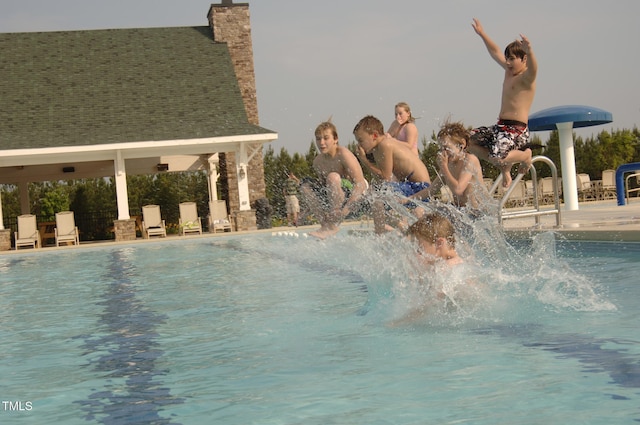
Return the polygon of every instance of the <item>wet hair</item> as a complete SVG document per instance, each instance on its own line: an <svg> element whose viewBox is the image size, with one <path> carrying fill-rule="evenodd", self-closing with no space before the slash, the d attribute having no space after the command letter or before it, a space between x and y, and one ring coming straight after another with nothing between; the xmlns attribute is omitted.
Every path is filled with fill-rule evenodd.
<svg viewBox="0 0 640 425"><path fill-rule="evenodd" d="M455 142L463 146L464 150L469 145L470 133L461 122L453 122L445 121L442 125L437 135L438 140L448 136Z"/></svg>
<svg viewBox="0 0 640 425"><path fill-rule="evenodd" d="M526 53L522 46L522 42L519 40L515 40L506 46L504 52L504 57L508 57L512 55L518 58L523 59L526 54Z"/></svg>
<svg viewBox="0 0 640 425"><path fill-rule="evenodd" d="M356 125L353 130L354 135L357 131L362 130L368 134L372 134L376 133L379 135L384 135L384 127L381 121L377 118L371 115L368 115L361 119Z"/></svg>
<svg viewBox="0 0 640 425"><path fill-rule="evenodd" d="M329 120L321 123L316 127L314 134L316 138L322 135L322 134L325 130L329 130L332 132L334 139L338 139L338 135L336 126L332 123L330 119Z"/></svg>
<svg viewBox="0 0 640 425"><path fill-rule="evenodd" d="M455 231L453 225L447 218L440 214L434 213L430 213L423 216L411 225L407 231L407 235L422 239L434 244L438 238L445 238L451 247L455 247Z"/></svg>
<svg viewBox="0 0 640 425"><path fill-rule="evenodd" d="M411 109L408 103L404 102L400 102L396 104L394 108L394 113L395 111L395 109L400 108L404 109L409 115L407 122L414 122L415 120L416 119L412 116Z"/></svg>

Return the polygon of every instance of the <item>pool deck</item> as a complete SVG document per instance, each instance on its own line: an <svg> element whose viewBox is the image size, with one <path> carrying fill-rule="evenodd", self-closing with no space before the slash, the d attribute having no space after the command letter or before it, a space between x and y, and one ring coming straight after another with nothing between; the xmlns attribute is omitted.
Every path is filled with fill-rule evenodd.
<svg viewBox="0 0 640 425"><path fill-rule="evenodd" d="M540 216L540 226L536 226L535 218L531 217L525 218L515 218L504 220L503 225L506 232L513 234L532 234L536 232L553 230L568 239L577 240L618 241L640 241L640 199L632 198L630 203L618 207L616 199L610 200L583 202L579 204L579 209L574 211L566 211L563 204L560 209L561 221L561 226L557 228L555 215Z"/></svg>
<svg viewBox="0 0 640 425"><path fill-rule="evenodd" d="M618 206L616 200L594 201L580 203L577 211L565 211L563 204L560 209L561 217L561 226L557 228L555 215L545 215L540 217L540 223L538 227L534 217L503 219L503 225L508 235L528 237L540 232L553 231L565 238L573 240L613 241L640 242L640 198L634 198L627 205ZM279 232L307 233L317 229L318 225L297 227L277 227L251 231L216 233L205 233L201 235L180 236L176 235L168 235L166 240L173 240L185 238L208 238L235 235L264 233L275 234ZM139 238L132 241L117 242L113 241L82 242L79 246L48 246L34 251L48 251L66 249L75 249L85 247L156 242L163 240L162 238L145 239ZM372 230L372 223L365 224L361 221L344 222L342 227L351 229L356 228L366 230ZM0 251L0 254L21 253L32 249L12 250L6 251ZM519 209L509 209L509 211L516 211Z"/></svg>

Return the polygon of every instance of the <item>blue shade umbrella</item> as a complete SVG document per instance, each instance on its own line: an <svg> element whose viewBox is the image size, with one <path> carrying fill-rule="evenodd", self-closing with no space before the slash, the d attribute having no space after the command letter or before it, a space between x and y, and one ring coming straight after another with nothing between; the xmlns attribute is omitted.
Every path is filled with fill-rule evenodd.
<svg viewBox="0 0 640 425"><path fill-rule="evenodd" d="M528 123L530 131L543 131L558 130L560 146L564 200L566 210L579 210L573 137L573 128L578 128L605 124L613 121L611 113L595 107L576 105L568 105L549 108L530 115Z"/></svg>

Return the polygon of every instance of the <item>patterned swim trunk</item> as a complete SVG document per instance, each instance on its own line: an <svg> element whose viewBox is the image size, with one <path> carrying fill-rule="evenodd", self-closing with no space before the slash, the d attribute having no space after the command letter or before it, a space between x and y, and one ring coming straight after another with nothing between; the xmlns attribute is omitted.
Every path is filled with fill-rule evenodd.
<svg viewBox="0 0 640 425"><path fill-rule="evenodd" d="M518 121L510 120L499 120L497 124L490 127L480 127L471 131L471 137L478 145L488 148L489 156L503 159L511 150L525 150L528 144L530 134L527 124Z"/></svg>

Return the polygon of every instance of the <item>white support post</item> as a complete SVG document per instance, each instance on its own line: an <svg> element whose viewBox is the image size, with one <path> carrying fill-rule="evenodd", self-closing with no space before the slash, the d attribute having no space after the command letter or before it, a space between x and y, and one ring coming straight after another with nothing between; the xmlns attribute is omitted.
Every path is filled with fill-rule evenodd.
<svg viewBox="0 0 640 425"><path fill-rule="evenodd" d="M573 137L573 122L556 123L559 135L559 142L561 157L562 172L563 194L565 206L565 210L570 211L574 211L579 209L576 175L576 170Z"/></svg>
<svg viewBox="0 0 640 425"><path fill-rule="evenodd" d="M240 211L247 211L251 209L249 200L248 177L248 171L247 167L248 163L248 159L246 147L246 143L244 142L240 144L239 150L236 154L237 161L236 170L238 184Z"/></svg>
<svg viewBox="0 0 640 425"><path fill-rule="evenodd" d="M122 156L121 151L117 151L115 160L114 161L115 176L116 190L116 197L118 212L118 220L126 220L130 219L128 198L126 176L125 162Z"/></svg>
<svg viewBox="0 0 640 425"><path fill-rule="evenodd" d="M0 230L4 230L3 218L2 209L2 199L1 190L0 193Z"/></svg>
<svg viewBox="0 0 640 425"><path fill-rule="evenodd" d="M218 155L217 153L208 157L208 181L209 201L218 200L217 189L217 182L220 175L218 171Z"/></svg>

